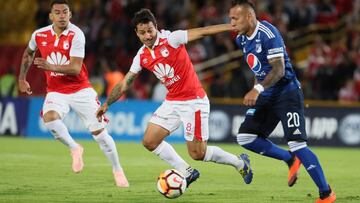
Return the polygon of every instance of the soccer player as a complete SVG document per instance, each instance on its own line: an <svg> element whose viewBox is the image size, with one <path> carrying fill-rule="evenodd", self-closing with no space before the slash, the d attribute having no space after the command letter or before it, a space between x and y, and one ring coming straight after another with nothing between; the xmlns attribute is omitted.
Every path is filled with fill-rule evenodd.
<svg viewBox="0 0 360 203"><path fill-rule="evenodd" d="M288 184L290 187L294 185L297 179L297 175L301 162L319 189L320 197L316 202L334 202L336 198L335 194L329 186L326 180L322 169L317 157L307 146L307 137L305 129L305 123L303 101L303 96L300 84L296 77L289 58L282 38L278 30L272 25L265 21L259 22L256 17L254 6L246 0L233 0L229 15L233 27L239 34L236 39L236 42L242 51L245 60L255 75L255 86L244 96L244 104L249 107L244 121L241 125L237 137L237 142L242 146L247 149L262 155L281 160L288 164L289 168ZM281 120L290 151L287 151L274 144L267 138L277 125Z"/></svg>
<svg viewBox="0 0 360 203"><path fill-rule="evenodd" d="M75 111L92 134L94 139L99 143L101 149L112 164L115 182L118 187L128 187L129 185L119 161L118 155L115 143L113 139L106 130L104 121L99 122L95 115L96 111L100 105L96 93L89 82L87 70L83 61L85 53L85 37L82 31L76 26L70 22L71 12L67 0L53 0L50 5L51 10L49 16L53 24L42 28L35 31L32 35L29 43L22 57L21 68L18 82L20 91L28 94L32 93L29 83L26 80L27 73L33 61L36 50L40 51L41 57L35 58L34 63L36 67L44 70L47 82L47 93L42 111L45 125L56 139L60 141L70 149L72 157L72 168L75 173L80 173L83 169L83 147L72 138L62 120L69 111L71 109Z"/></svg>
<svg viewBox="0 0 360 203"><path fill-rule="evenodd" d="M209 101L204 90L201 85L185 47L186 43L199 39L205 36L231 30L230 24L217 25L187 30L179 30L172 32L163 30L159 31L157 27L156 19L149 9L142 9L136 13L132 21L137 35L139 39L143 44L134 58L130 70L126 75L124 80L116 85L108 97L106 101L97 112L98 119L102 120L104 114L110 105L117 101L121 96L130 86L139 72L143 69L147 69L153 72L158 79L163 83L168 90L168 93L165 100L152 116L149 122L143 138L143 146L158 156L174 168L182 173L186 178L188 186L200 176L199 170L194 169L179 156L171 145L163 139L179 127L181 123L184 125L185 137L189 155L195 160L209 161L222 164L232 165L241 174L244 179L245 183L249 184L252 180L253 175L250 166L250 162L246 154L242 154L238 157L225 151L218 147L214 146L207 146L207 142L209 135L208 123L209 115Z"/></svg>

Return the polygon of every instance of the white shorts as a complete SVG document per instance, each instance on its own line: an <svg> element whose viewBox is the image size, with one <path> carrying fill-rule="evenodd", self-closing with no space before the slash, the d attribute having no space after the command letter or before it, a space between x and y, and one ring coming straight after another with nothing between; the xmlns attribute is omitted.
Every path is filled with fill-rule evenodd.
<svg viewBox="0 0 360 203"><path fill-rule="evenodd" d="M97 94L93 88L85 88L75 93L69 94L65 94L54 92L49 92L46 96L43 106L43 114L49 111L56 111L60 116L62 120L70 110L70 108L76 112L83 122L87 129L92 132L99 130L105 127L106 123L105 121L99 122L96 117L96 110L100 107L100 103L98 99Z"/></svg>
<svg viewBox="0 0 360 203"><path fill-rule="evenodd" d="M204 141L208 140L209 136L209 128L208 124L209 118L210 106L208 98L204 97L205 98L185 101L171 101L165 100L162 104L154 113L151 118L149 122L156 124L166 129L171 133L179 127L182 121L184 128L184 136L187 141L193 141L194 138L200 141Z"/></svg>

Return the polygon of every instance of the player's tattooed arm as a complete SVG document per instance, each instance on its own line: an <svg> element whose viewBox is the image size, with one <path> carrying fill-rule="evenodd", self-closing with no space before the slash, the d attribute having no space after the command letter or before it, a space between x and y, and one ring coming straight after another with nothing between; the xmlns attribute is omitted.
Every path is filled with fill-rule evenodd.
<svg viewBox="0 0 360 203"><path fill-rule="evenodd" d="M269 62L272 67L272 69L261 83L262 86L266 89L270 87L280 80L285 74L285 65L284 58L282 57L278 57L270 59L269 58Z"/></svg>
<svg viewBox="0 0 360 203"><path fill-rule="evenodd" d="M137 74L130 72L128 72L125 77L123 81L119 82L112 90L105 103L97 110L96 115L97 118L100 123L104 118L103 116L108 109L110 105L117 101L123 94L123 93L127 91L130 86L133 82L136 77Z"/></svg>
<svg viewBox="0 0 360 203"><path fill-rule="evenodd" d="M22 58L19 76L18 83L19 91L25 93L30 94L28 95L32 94L31 87L30 89L30 85L26 80L26 76L29 69L30 68L34 58L36 50L32 50L28 47L27 47L24 52Z"/></svg>
<svg viewBox="0 0 360 203"><path fill-rule="evenodd" d="M232 28L230 24L221 24L217 25L214 25L203 27L191 29L188 30L188 42L194 41L195 40L200 39L204 37L209 35L213 35L219 33L232 30Z"/></svg>
<svg viewBox="0 0 360 203"><path fill-rule="evenodd" d="M20 72L19 76L19 80L26 80L26 76L29 69L30 68L33 61L35 55L35 51L30 49L31 48L27 47L24 52L22 58Z"/></svg>
<svg viewBox="0 0 360 203"><path fill-rule="evenodd" d="M133 73L129 71L126 75L123 81L119 82L113 89L110 94L105 103L109 106L113 103L117 101L129 88L135 79L137 74Z"/></svg>

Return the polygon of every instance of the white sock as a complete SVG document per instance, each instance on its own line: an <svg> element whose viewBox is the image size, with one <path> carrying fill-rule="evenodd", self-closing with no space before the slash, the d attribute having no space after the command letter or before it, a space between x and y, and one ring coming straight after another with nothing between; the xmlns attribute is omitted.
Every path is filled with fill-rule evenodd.
<svg viewBox="0 0 360 203"><path fill-rule="evenodd" d="M98 143L100 147L100 148L111 163L114 171L118 171L122 170L122 168L120 164L119 158L117 150L116 145L113 139L108 133L106 129L104 129L101 133L95 136L93 134L93 137Z"/></svg>
<svg viewBox="0 0 360 203"><path fill-rule="evenodd" d="M170 165L181 173L186 177L188 177L191 173L192 169L188 163L187 163L181 158L170 144L164 141L162 141L156 149L152 151L155 154Z"/></svg>
<svg viewBox="0 0 360 203"><path fill-rule="evenodd" d="M56 139L60 141L71 149L73 149L77 147L78 145L69 133L67 128L63 122L59 119L56 120L48 122L46 122L45 125Z"/></svg>
<svg viewBox="0 0 360 203"><path fill-rule="evenodd" d="M207 146L206 153L203 161L205 161L205 162L209 161L222 164L230 165L234 166L237 170L242 169L244 166L244 162L236 156L232 154L227 152L216 146Z"/></svg>

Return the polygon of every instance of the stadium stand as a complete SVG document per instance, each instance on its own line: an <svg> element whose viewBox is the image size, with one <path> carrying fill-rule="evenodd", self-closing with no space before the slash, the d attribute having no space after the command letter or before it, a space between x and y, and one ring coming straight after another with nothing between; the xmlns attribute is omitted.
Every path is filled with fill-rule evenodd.
<svg viewBox="0 0 360 203"><path fill-rule="evenodd" d="M270 21L278 27L283 34L291 56L303 86L306 99L326 100L359 101L360 89L360 0L271 0L269 1L254 1L260 19ZM86 62L92 81L105 80L103 76L106 69L101 66L104 60L108 66L123 73L127 71L134 55L140 45L130 24L130 20L135 12L143 6L152 9L159 20L159 28L167 27L173 30L227 22L227 12L230 5L230 0L220 1L212 1L200 0L196 1L182 0L138 0L132 1L110 0L72 0L73 17L72 21L79 25L87 37ZM189 53L211 98L242 97L251 85L252 77L245 64L241 61L233 41L234 33L227 33L205 39L187 46ZM14 0L3 2L0 7L4 12L0 16L3 22L0 27L0 77L14 67L19 68L21 55L33 30L46 23L47 17L46 5L50 2L46 0L31 0L27 1ZM151 74L143 73L141 79L150 82L149 86L135 85L134 90L128 94L126 98L137 98L144 99L151 98L152 92L156 82ZM29 78L34 91L34 95L41 95L45 94L44 83L44 77L41 71L32 68L29 73L36 76ZM99 95L106 96L106 87L99 87Z"/></svg>

